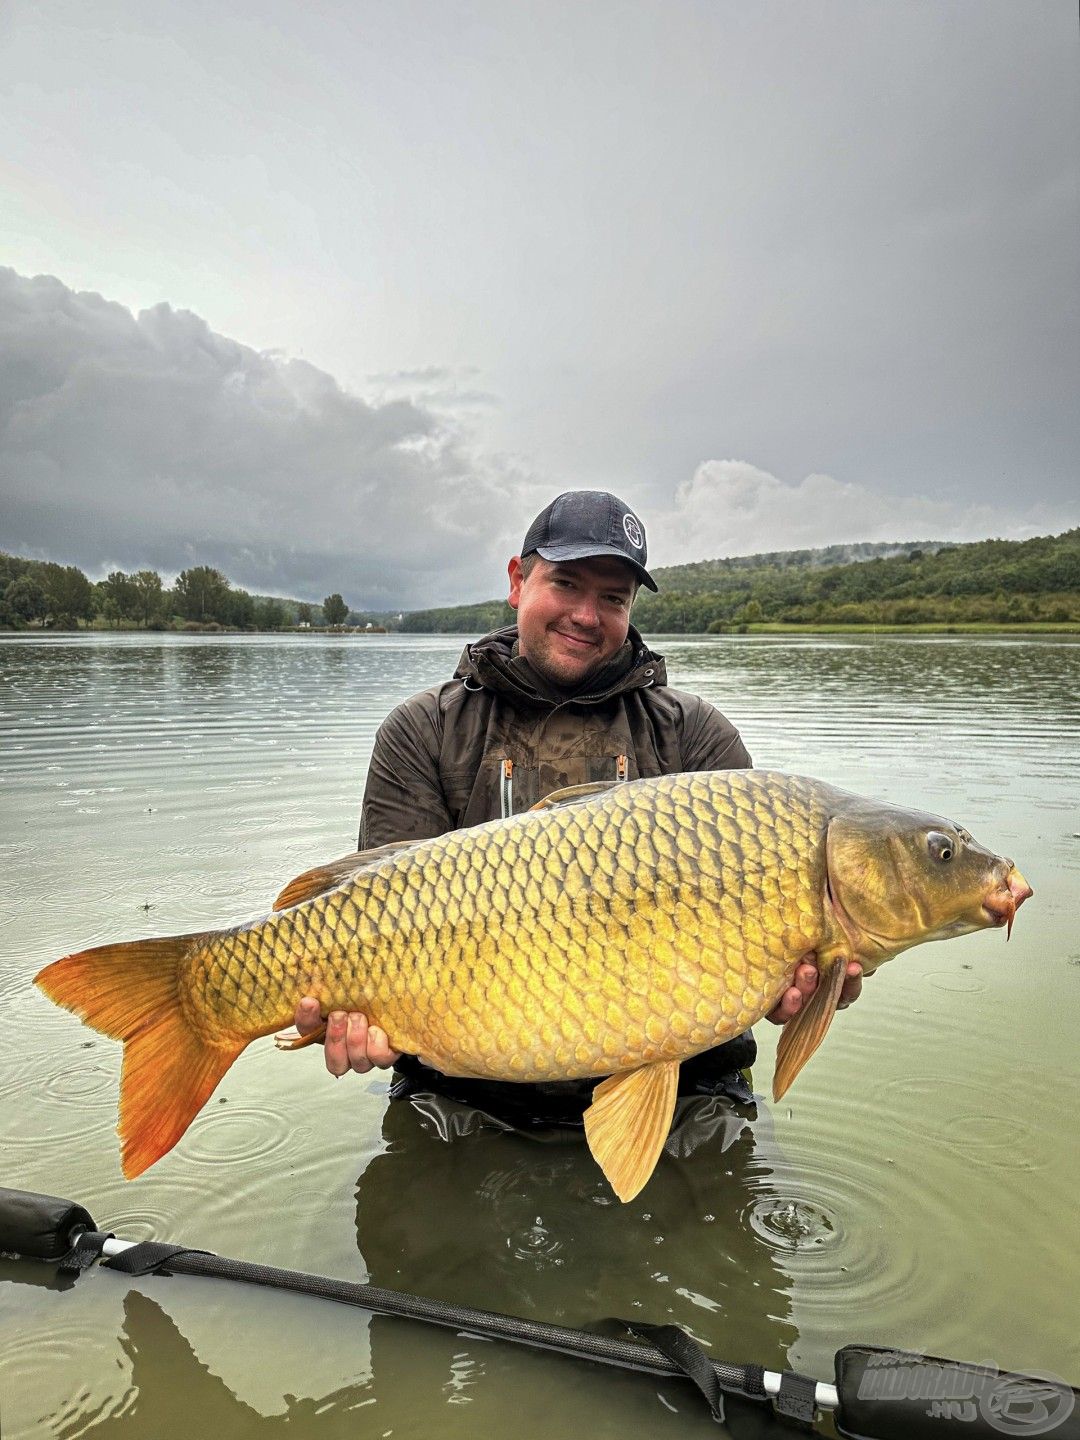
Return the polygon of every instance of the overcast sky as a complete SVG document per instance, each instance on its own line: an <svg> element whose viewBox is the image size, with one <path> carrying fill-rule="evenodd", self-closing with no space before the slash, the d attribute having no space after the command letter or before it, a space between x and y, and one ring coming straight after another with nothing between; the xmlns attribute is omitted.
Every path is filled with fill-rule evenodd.
<svg viewBox="0 0 1080 1440"><path fill-rule="evenodd" d="M355 606L411 606L491 597L532 514L561 488L613 488L644 513L655 564L856 539L1020 537L1080 524L1080 47L1075 0L421 0L182 0L8 1L0 10L0 177L0 548L105 569L215 564L245 587L317 599L336 588Z"/></svg>

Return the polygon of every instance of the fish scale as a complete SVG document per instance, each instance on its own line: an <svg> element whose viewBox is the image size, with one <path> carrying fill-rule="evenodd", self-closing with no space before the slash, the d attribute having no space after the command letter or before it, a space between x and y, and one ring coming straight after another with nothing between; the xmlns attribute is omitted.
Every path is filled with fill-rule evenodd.
<svg viewBox="0 0 1080 1440"><path fill-rule="evenodd" d="M349 857L296 878L269 917L231 930L103 946L66 957L36 977L47 994L125 1044L120 1126L126 1175L138 1174L174 1145L237 1055L252 1040L286 1026L301 995L315 995L324 1010L362 1011L400 1049L449 1075L530 1082L603 1077L584 1120L589 1144L622 1200L638 1192L655 1163L674 1107L678 1063L750 1028L780 998L801 958L814 951L820 975L817 991L779 1041L774 1093L781 1095L823 1038L840 999L846 960L856 957L868 971L913 943L1008 923L1031 890L1011 865L941 818L874 803L805 777L762 771L685 773L561 793L525 815Z"/></svg>
<svg viewBox="0 0 1080 1440"><path fill-rule="evenodd" d="M225 1036L237 1012L266 1032L286 1024L299 992L316 994L325 1009L364 1010L398 1047L451 1074L536 1081L609 1074L613 1068L696 1053L748 1028L783 990L797 956L822 942L820 858L807 840L824 825L820 795L797 778L757 772L670 776L471 831L455 832L381 858L338 890L236 932L213 954L193 953L190 985L206 1003L211 1030ZM763 865L784 863L783 882L757 883Z"/></svg>

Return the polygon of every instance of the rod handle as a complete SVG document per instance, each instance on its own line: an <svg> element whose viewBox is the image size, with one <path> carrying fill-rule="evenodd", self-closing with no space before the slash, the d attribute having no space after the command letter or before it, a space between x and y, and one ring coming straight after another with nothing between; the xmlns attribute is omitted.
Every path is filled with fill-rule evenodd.
<svg viewBox="0 0 1080 1440"><path fill-rule="evenodd" d="M0 1252L58 1262L70 1251L78 1234L85 1230L96 1230L95 1222L87 1210L75 1202L63 1198L0 1187Z"/></svg>

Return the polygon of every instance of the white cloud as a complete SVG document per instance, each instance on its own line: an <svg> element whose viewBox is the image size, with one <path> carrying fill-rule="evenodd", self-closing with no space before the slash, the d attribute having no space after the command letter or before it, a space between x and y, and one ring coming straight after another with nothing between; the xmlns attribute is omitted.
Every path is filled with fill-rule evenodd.
<svg viewBox="0 0 1080 1440"><path fill-rule="evenodd" d="M660 565L707 558L862 541L929 540L973 540L993 535L1017 538L1064 529L1073 521L1046 504L1022 504L1008 512L998 505L927 495L914 490L900 497L883 495L864 484L813 473L792 484L744 460L706 460L676 490L671 509L654 514L649 525L651 562Z"/></svg>

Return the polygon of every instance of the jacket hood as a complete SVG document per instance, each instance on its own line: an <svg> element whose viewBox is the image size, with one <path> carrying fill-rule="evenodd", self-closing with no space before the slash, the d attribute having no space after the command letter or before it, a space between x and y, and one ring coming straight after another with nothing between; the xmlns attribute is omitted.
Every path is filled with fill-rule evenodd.
<svg viewBox="0 0 1080 1440"><path fill-rule="evenodd" d="M518 631L515 625L494 631L465 647L454 676L464 681L469 688L485 688L539 708L555 707L567 704L592 704L632 690L667 685L665 660L646 646L639 632L631 624L624 646L578 692L568 692L546 683L517 652Z"/></svg>

